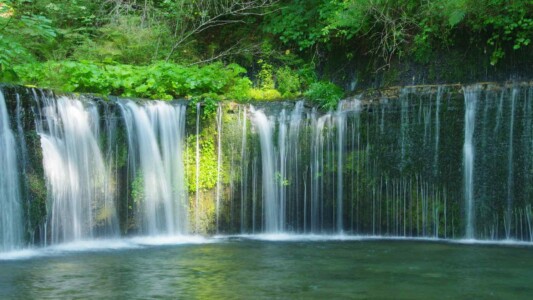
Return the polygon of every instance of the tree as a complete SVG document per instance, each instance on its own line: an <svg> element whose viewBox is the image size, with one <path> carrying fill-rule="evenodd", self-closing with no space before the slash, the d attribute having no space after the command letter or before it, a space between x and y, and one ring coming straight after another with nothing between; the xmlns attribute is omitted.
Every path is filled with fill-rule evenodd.
<svg viewBox="0 0 533 300"><path fill-rule="evenodd" d="M278 0L180 0L176 1L164 1L163 3L167 11L172 12L169 19L172 23L173 37L173 44L167 56L168 61L178 48L185 43L192 37L203 32L208 29L215 27L244 22L243 18L252 15L259 16L270 13L273 6Z"/></svg>
<svg viewBox="0 0 533 300"><path fill-rule="evenodd" d="M211 28L232 24L241 23L245 23L245 18L251 16L261 16L270 13L278 0L159 0L132 0L128 1L118 0L107 0L106 3L110 6L109 13L115 17L126 14L139 14L142 18L142 22L148 26L158 23L165 23L168 27L171 35L165 37L171 40L170 46L166 55L166 61L170 60L179 48L192 41L194 37Z"/></svg>

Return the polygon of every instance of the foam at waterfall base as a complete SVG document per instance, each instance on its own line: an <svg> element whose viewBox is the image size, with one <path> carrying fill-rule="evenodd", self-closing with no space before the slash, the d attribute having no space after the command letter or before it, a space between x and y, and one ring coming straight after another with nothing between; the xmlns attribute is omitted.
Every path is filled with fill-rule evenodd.
<svg viewBox="0 0 533 300"><path fill-rule="evenodd" d="M140 246L130 242L126 240L116 239L104 239L100 240L91 240L71 242L52 246L43 248L43 250L51 251L60 253L65 252L83 252L96 251L115 250L128 249L139 248Z"/></svg>
<svg viewBox="0 0 533 300"><path fill-rule="evenodd" d="M138 237L134 237L127 240L138 245L153 246L173 245L192 244L202 244L211 243L215 242L215 240L201 236L193 235L183 235L179 236L160 236Z"/></svg>
<svg viewBox="0 0 533 300"><path fill-rule="evenodd" d="M74 253L116 251L121 250L142 249L151 247L196 244L215 243L217 240L199 236L184 236L162 236L136 237L120 239L87 240L71 242L40 248L35 248L23 249L7 252L0 253L0 261L7 260L21 260L41 257L60 256Z"/></svg>
<svg viewBox="0 0 533 300"><path fill-rule="evenodd" d="M508 239L504 240L487 240L467 239L461 239L457 240L443 240L445 241L453 243L463 244L470 245L470 244L477 245L485 245L506 246L524 246L533 247L533 242L524 241Z"/></svg>
<svg viewBox="0 0 533 300"><path fill-rule="evenodd" d="M2 261L7 260L5 261L14 260L21 260L28 259L40 256L42 256L41 251L40 251L36 249L26 249L22 250L17 250L6 252L0 253L0 261Z"/></svg>
<svg viewBox="0 0 533 300"><path fill-rule="evenodd" d="M29 259L38 257L61 256L69 253L84 252L90 252L113 251L117 250L141 248L141 246L126 240L116 239L104 239L100 240L86 240L71 242L40 248L35 248L23 249L4 253L0 253L0 260L16 260Z"/></svg>
<svg viewBox="0 0 533 300"><path fill-rule="evenodd" d="M352 241L377 241L381 240L388 241L402 241L425 242L432 242L471 245L484 245L507 246L522 246L533 247L533 242L513 240L491 240L469 239L448 239L429 237L414 237L392 236L370 235L331 234L302 234L280 233L266 233L262 234L252 234L230 235L219 235L214 237L217 239L232 239L253 240L275 242L319 242Z"/></svg>
<svg viewBox="0 0 533 300"><path fill-rule="evenodd" d="M228 237L233 237L245 239L267 241L278 241L282 242L297 241L330 241L347 240L351 240L355 241L364 239L364 236L353 236L341 234L334 235L320 234L301 234L279 233L265 233L263 234L245 234L241 235L227 236ZM217 238L223 238L226 236L217 236Z"/></svg>
<svg viewBox="0 0 533 300"><path fill-rule="evenodd" d="M280 242L317 242L340 241L354 241L377 240L403 240L436 241L448 241L443 239L429 238L405 237L382 236L370 235L352 235L340 233L336 234L303 234L281 233L266 233L262 234L248 234L224 236L216 236L216 238L239 238L244 239L265 241Z"/></svg>
<svg viewBox="0 0 533 300"><path fill-rule="evenodd" d="M343 242L386 241L430 242L456 244L468 246L473 245L513 247L533 247L533 243L524 241L508 240L444 239L440 238L420 237L406 237L363 235L333 234L302 234L280 233L274 233L270 234L252 234L230 235L219 235L212 237L207 237L196 235L164 236L135 237L119 239L109 239L78 241L66 243L40 248L33 248L23 249L0 253L0 261L23 260L45 257L61 256L78 253L97 252L103 252L138 249L148 249L161 246L198 245L214 243L218 243L226 241L244 241L283 242Z"/></svg>

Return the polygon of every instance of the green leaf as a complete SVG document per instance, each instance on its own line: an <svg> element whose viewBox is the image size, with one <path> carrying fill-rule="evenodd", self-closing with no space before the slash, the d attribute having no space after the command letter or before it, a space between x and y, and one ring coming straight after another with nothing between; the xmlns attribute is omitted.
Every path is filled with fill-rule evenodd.
<svg viewBox="0 0 533 300"><path fill-rule="evenodd" d="M450 15L448 19L448 22L451 27L453 27L460 23L464 18L466 14L465 11L461 10L454 10Z"/></svg>

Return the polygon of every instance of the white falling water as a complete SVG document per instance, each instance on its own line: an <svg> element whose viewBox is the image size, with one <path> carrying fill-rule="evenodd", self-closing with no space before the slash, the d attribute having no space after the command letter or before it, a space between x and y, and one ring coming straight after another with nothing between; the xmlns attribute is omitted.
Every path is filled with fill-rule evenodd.
<svg viewBox="0 0 533 300"><path fill-rule="evenodd" d="M324 129L331 126L332 118L330 113L317 118L316 115L316 110L314 110L311 115L312 122L311 125L312 129L311 160L311 181L310 228L311 232L315 233L321 231L321 218L324 190L324 181L322 177L324 173L324 168L325 136Z"/></svg>
<svg viewBox="0 0 533 300"><path fill-rule="evenodd" d="M56 99L44 97L41 114L44 120L37 123L37 130L40 136L43 153L43 161L49 196L48 205L48 224L50 231L49 241L53 244L63 242L94 238L97 230L107 236L113 236L118 233L116 212L114 204L114 192L109 184L110 176L104 162L98 142L99 130L99 115L95 105L66 97Z"/></svg>
<svg viewBox="0 0 533 300"><path fill-rule="evenodd" d="M336 115L337 123L337 204L336 225L338 234L343 232L343 188L344 190L343 181L343 175L344 155L346 128L346 114L342 110L343 105L345 101L341 101L338 106L337 117Z"/></svg>
<svg viewBox="0 0 533 300"><path fill-rule="evenodd" d="M185 135L185 105L174 105L160 101L153 101L141 106L132 101L125 101L120 104L127 130L131 171L133 175L142 177L142 194L141 205L142 215L141 220L143 233L150 235L173 235L184 234L188 232L187 225L188 203L185 182L183 155L183 139Z"/></svg>
<svg viewBox="0 0 533 300"><path fill-rule="evenodd" d="M286 201L291 208L290 215L294 216L299 211L303 213L305 218L306 209L299 208L297 202L292 199L305 199L305 196L301 194L300 187L302 181L305 182L306 177L304 171L299 166L302 157L303 157L302 153L305 147L301 146L300 133L304 120L303 116L304 110L304 101L298 101L290 115L288 139L288 147L286 159L287 159L287 170L289 174L290 180L282 186L286 189L290 188L290 190L287 194L287 200ZM294 221L292 226L296 228L295 223L299 223L299 221L303 221L301 217ZM291 221L290 219L286 221Z"/></svg>
<svg viewBox="0 0 533 300"><path fill-rule="evenodd" d="M196 177L195 183L196 188L195 197L195 231L198 232L200 223L199 215L200 209L200 186L199 188L200 182L200 124L201 104L199 101L196 105L196 149L195 154L196 152L195 159L196 167L195 171Z"/></svg>
<svg viewBox="0 0 533 300"><path fill-rule="evenodd" d="M5 100L2 91L0 91L0 252L14 250L20 247L22 243L23 228L22 223L22 212L19 185L16 147L14 135L10 128L8 115Z"/></svg>
<svg viewBox="0 0 533 300"><path fill-rule="evenodd" d="M246 202L248 195L247 191L247 187L248 169L245 167L248 156L247 153L247 120L246 118L247 112L245 107L243 107L242 114L239 118L241 124L240 127L242 128L241 141L241 165L240 169L242 178L241 183L241 233L245 233L247 229L246 223L247 217L246 215L247 211L247 207Z"/></svg>
<svg viewBox="0 0 533 300"><path fill-rule="evenodd" d="M262 172L262 184L264 209L264 232L269 233L274 233L281 232L283 229L280 223L279 213L280 205L277 195L278 192L276 183L275 168L273 137L273 122L267 118L263 111L254 109L252 106L250 110L252 120L258 132L261 146Z"/></svg>
<svg viewBox="0 0 533 300"><path fill-rule="evenodd" d="M433 169L434 167L434 174L436 174L438 170L439 153L440 131L440 111L442 99L444 91L444 88L441 86L439 86L437 91L436 100L435 124L435 137L434 164Z"/></svg>
<svg viewBox="0 0 533 300"><path fill-rule="evenodd" d="M464 165L464 190L466 221L466 230L465 237L468 239L473 239L475 230L474 195L474 157L475 151L473 141L475 125L476 107L479 94L479 87L474 86L465 88L465 92L464 96L465 102L465 112L464 121L465 119L464 134L463 159Z"/></svg>
<svg viewBox="0 0 533 300"><path fill-rule="evenodd" d="M279 221L282 225L281 229L284 230L286 222L286 186L288 183L287 164L288 140L287 142L288 134L288 119L287 114L284 108L279 115L278 134L278 145L277 149L278 159L275 164L276 168L275 176L276 176L277 197L277 201L279 206L279 211L278 215Z"/></svg>
<svg viewBox="0 0 533 300"><path fill-rule="evenodd" d="M518 94L518 88L513 88L511 95L511 115L509 127L508 162L507 192L507 205L505 217L505 222L507 225L505 226L506 238L510 240L511 234L512 215L513 197L513 188L514 184L513 177L513 151L514 131L516 99Z"/></svg>
<svg viewBox="0 0 533 300"><path fill-rule="evenodd" d="M344 212L344 173L343 167L345 163L346 143L348 138L347 135L347 120L348 116L358 116L361 108L361 102L357 98L352 100L344 100L339 102L336 114L337 122L337 212L336 227L338 233L342 233L344 229L344 224L343 220Z"/></svg>
<svg viewBox="0 0 533 300"><path fill-rule="evenodd" d="M221 179L222 155L222 106L220 103L217 109L217 173L216 196L216 225L217 231L219 228L221 193L222 184Z"/></svg>

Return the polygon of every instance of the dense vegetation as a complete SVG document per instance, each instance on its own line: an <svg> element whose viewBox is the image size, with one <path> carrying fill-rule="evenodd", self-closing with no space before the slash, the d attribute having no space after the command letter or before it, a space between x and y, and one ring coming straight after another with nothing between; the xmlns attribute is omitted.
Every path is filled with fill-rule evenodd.
<svg viewBox="0 0 533 300"><path fill-rule="evenodd" d="M0 0L0 80L76 92L91 92L132 97L163 99L190 97L215 101L225 98L239 100L265 100L296 97L305 95L327 108L332 108L344 93L329 81L344 85L345 78L327 66L338 60L344 65L355 64L372 73L393 69L401 61L411 61L428 66L445 52L485 54L487 67L497 65L514 53L531 53L531 39L533 35L533 4L531 0L401 0L141 0Z"/></svg>

